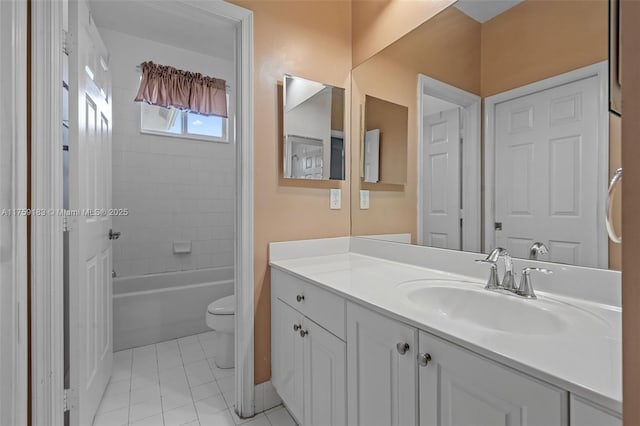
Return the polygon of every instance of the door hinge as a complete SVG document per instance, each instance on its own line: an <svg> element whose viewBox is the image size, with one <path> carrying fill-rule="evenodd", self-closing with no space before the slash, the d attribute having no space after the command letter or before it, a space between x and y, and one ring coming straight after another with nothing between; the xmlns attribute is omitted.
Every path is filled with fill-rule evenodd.
<svg viewBox="0 0 640 426"><path fill-rule="evenodd" d="M74 389L69 388L65 389L64 388L63 397L63 409L66 413L66 411L70 411L76 407L77 405L77 394Z"/></svg>
<svg viewBox="0 0 640 426"><path fill-rule="evenodd" d="M76 222L76 218L67 214L68 210L65 210L65 214L62 219L63 219L63 225L62 223L63 228L63 232L69 232L73 230Z"/></svg>
<svg viewBox="0 0 640 426"><path fill-rule="evenodd" d="M502 230L502 222L495 222L494 225L494 229L500 231Z"/></svg>
<svg viewBox="0 0 640 426"><path fill-rule="evenodd" d="M64 54L69 55L72 53L71 45L72 45L70 38L69 32L65 30L62 30L63 34L62 35L62 50Z"/></svg>

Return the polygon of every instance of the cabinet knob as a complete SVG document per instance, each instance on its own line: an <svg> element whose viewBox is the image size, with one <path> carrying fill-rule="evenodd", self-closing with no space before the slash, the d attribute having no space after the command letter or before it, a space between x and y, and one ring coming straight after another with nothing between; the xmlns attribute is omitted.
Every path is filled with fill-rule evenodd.
<svg viewBox="0 0 640 426"><path fill-rule="evenodd" d="M301 329L301 325L295 324L294 324L293 328L294 332L296 332Z"/></svg>
<svg viewBox="0 0 640 426"><path fill-rule="evenodd" d="M301 302L305 300L305 299L304 295L297 295L296 298L297 302Z"/></svg>
<svg viewBox="0 0 640 426"><path fill-rule="evenodd" d="M304 338L305 336L309 334L307 330L300 330L300 336Z"/></svg>
<svg viewBox="0 0 640 426"><path fill-rule="evenodd" d="M401 342L396 345L397 350L399 354L404 355L410 349L410 345L407 343L403 343Z"/></svg>
<svg viewBox="0 0 640 426"><path fill-rule="evenodd" d="M427 366L428 364L431 360L432 359L430 354L428 353L422 353L418 354L418 364L421 366Z"/></svg>

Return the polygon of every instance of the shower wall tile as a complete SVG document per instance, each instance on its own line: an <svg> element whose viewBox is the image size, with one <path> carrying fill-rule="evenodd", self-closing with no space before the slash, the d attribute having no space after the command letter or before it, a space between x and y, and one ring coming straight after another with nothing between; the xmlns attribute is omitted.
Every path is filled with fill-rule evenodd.
<svg viewBox="0 0 640 426"><path fill-rule="evenodd" d="M140 106L133 101L140 79L136 66L146 60L224 78L234 87L234 65L232 61L212 57L110 30L100 29L110 54L110 67L113 79L113 193L114 207L129 209L130 215L123 217L114 217L113 228L123 234L114 244L114 267L119 277L124 277L193 269L230 266L234 264L235 143L216 143L151 135L140 133ZM173 254L173 240L192 240L192 253L177 255Z"/></svg>

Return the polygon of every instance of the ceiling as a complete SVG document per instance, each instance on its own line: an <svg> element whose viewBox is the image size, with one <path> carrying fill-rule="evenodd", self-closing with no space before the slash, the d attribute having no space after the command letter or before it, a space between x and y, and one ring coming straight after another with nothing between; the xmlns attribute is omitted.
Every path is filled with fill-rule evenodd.
<svg viewBox="0 0 640 426"><path fill-rule="evenodd" d="M235 52L235 25L230 21L221 17L205 13L197 8L181 3L164 0L89 0L90 9L97 26L199 53L225 59L233 60Z"/></svg>
<svg viewBox="0 0 640 426"><path fill-rule="evenodd" d="M453 5L458 9L478 22L483 23L504 12L525 0L459 0Z"/></svg>

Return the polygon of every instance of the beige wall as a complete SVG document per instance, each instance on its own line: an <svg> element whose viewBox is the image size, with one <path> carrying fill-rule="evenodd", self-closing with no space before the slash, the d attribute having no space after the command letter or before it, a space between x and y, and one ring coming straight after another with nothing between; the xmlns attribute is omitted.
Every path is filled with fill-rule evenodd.
<svg viewBox="0 0 640 426"><path fill-rule="evenodd" d="M406 181L407 145L408 117L408 107L370 96L366 96L365 105L365 131L380 129L379 154L379 182L404 185Z"/></svg>
<svg viewBox="0 0 640 426"><path fill-rule="evenodd" d="M421 26L354 69L352 83L352 166L356 172L360 169L360 146L362 139L362 114L365 95L370 95L408 107L407 185L364 184L358 179L352 179L352 235L388 233L411 233L415 244L417 228L417 115L416 104L417 74L422 73L476 94L480 93L480 24L453 8L449 8L431 20L428 25ZM359 210L359 192L361 188L370 189L370 210Z"/></svg>
<svg viewBox="0 0 640 426"><path fill-rule="evenodd" d="M377 53L420 25L454 2L456 0L440 0L418 1L394 0L352 0L353 10L352 18L353 34L353 66L355 67Z"/></svg>
<svg viewBox="0 0 640 426"><path fill-rule="evenodd" d="M304 1L234 0L233 2L254 12L254 176L255 312L255 382L260 383L270 379L270 285L268 262L268 242L349 235L350 226L348 181L330 184L343 189L342 210L329 210L329 188L326 184L305 182L296 186L280 178L280 143L278 135L278 82L287 73L348 89L351 64L351 20L350 3L343 1ZM347 167L347 180L351 173Z"/></svg>
<svg viewBox="0 0 640 426"><path fill-rule="evenodd" d="M527 0L482 25L482 73L481 94L485 97L604 60L608 59L608 0L577 1L573 0Z"/></svg>
<svg viewBox="0 0 640 426"><path fill-rule="evenodd" d="M623 100L622 139L622 164L624 171L624 186L622 187L624 202L622 206L624 235L624 250L622 258L623 304L622 311L623 323L623 418L625 426L640 426L640 406L637 402L640 394L640 366L638 362L640 357L640 198L637 191L640 186L640 168L637 163L640 158L640 100L640 57L637 50L640 43L640 2L633 0L621 0L622 51L622 96Z"/></svg>

